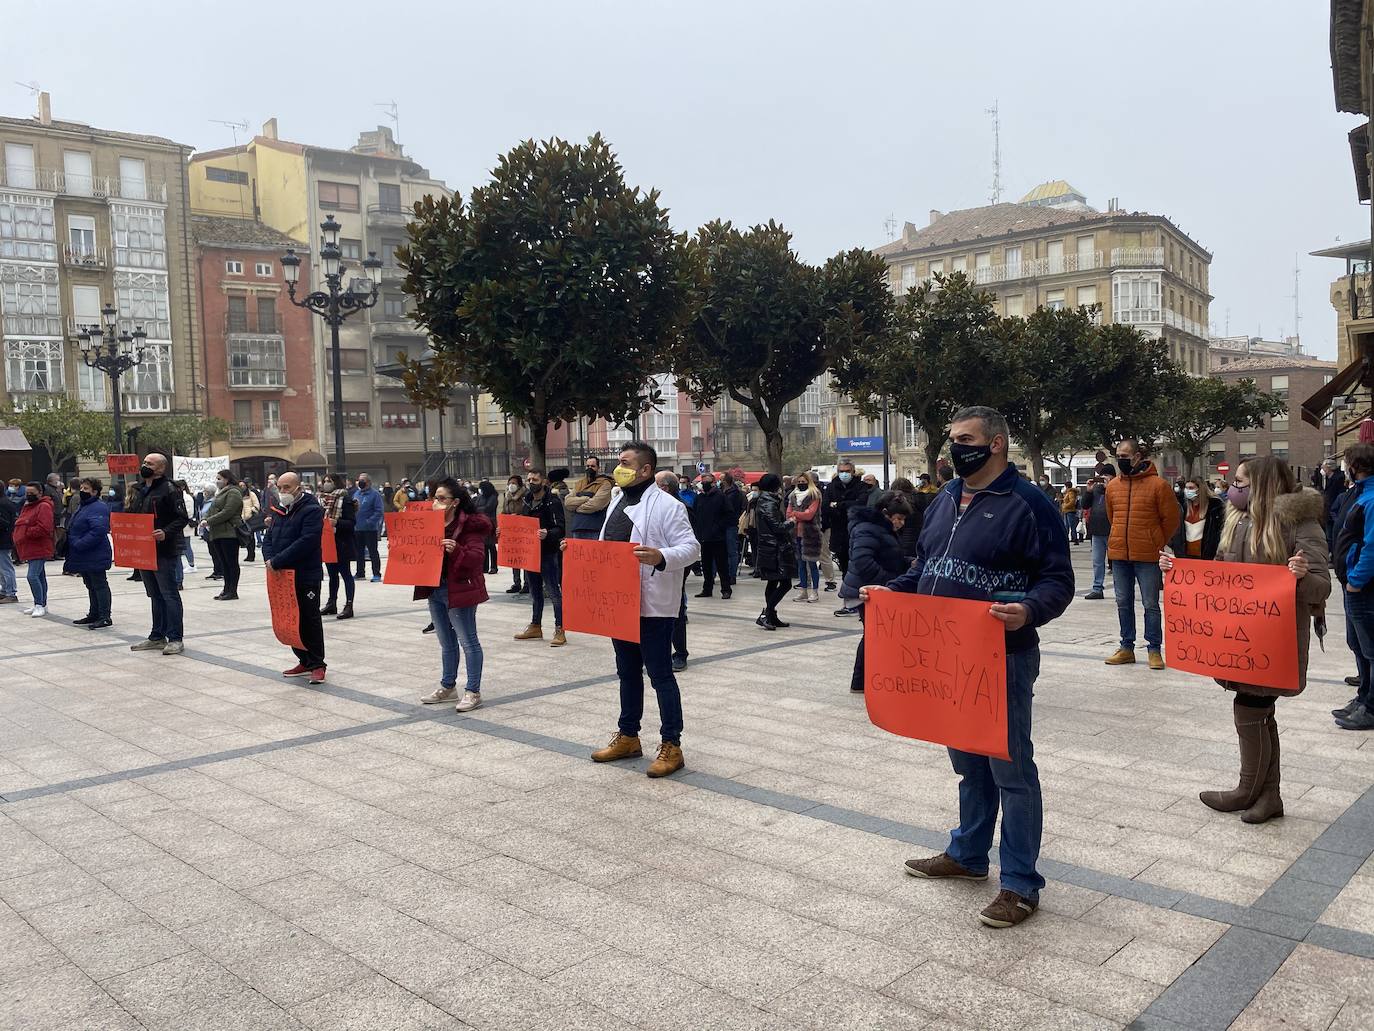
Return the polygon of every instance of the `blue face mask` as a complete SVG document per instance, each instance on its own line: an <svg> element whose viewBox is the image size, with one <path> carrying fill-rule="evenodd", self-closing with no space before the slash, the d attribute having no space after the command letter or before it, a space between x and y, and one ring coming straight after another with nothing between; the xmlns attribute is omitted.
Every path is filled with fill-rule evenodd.
<svg viewBox="0 0 1374 1031"><path fill-rule="evenodd" d="M839 481L846 484L852 481L853 475L854 474L847 472L840 472L838 476Z"/></svg>

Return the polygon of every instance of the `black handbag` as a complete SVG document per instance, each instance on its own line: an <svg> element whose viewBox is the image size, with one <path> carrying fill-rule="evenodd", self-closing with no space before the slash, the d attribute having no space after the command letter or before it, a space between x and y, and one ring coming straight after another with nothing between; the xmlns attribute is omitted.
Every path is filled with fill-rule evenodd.
<svg viewBox="0 0 1374 1031"><path fill-rule="evenodd" d="M247 524L241 519L236 522L234 527L237 537L239 545L245 547L253 543L255 539L253 532Z"/></svg>

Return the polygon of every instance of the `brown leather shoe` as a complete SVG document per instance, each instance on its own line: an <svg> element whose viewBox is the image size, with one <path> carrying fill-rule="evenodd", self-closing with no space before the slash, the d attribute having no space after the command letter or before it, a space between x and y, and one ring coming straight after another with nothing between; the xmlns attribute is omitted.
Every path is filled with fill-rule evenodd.
<svg viewBox="0 0 1374 1031"><path fill-rule="evenodd" d="M542 640L542 626L538 624L530 623L525 630L513 636L515 640Z"/></svg>
<svg viewBox="0 0 1374 1031"><path fill-rule="evenodd" d="M549 647L561 647L567 645L567 640L563 627L556 627L553 638Z"/></svg>
<svg viewBox="0 0 1374 1031"><path fill-rule="evenodd" d="M591 756L592 760L599 763L615 761L643 756L639 736L629 736L616 733L605 748L593 752Z"/></svg>
<svg viewBox="0 0 1374 1031"><path fill-rule="evenodd" d="M669 742L662 742L656 758L647 769L647 776L651 778L661 778L682 769L684 765L684 759L682 751L679 745Z"/></svg>
<svg viewBox="0 0 1374 1031"><path fill-rule="evenodd" d="M981 911L979 918L984 925L995 928L1008 928L1016 925L1031 917L1038 907L1038 902L1026 899L1014 892L1004 889L999 892L994 901Z"/></svg>
<svg viewBox="0 0 1374 1031"><path fill-rule="evenodd" d="M967 869L943 852L935 856L924 859L910 859L905 862L904 869L907 874L915 877L935 879L953 879L986 880L988 876L986 872L976 873Z"/></svg>
<svg viewBox="0 0 1374 1031"><path fill-rule="evenodd" d="M1134 652L1120 647L1116 652L1105 660L1105 664L1110 665L1115 665L1134 664L1136 660Z"/></svg>
<svg viewBox="0 0 1374 1031"><path fill-rule="evenodd" d="M1148 665L1151 670L1164 670L1166 666L1162 653L1158 651L1150 651L1148 654Z"/></svg>

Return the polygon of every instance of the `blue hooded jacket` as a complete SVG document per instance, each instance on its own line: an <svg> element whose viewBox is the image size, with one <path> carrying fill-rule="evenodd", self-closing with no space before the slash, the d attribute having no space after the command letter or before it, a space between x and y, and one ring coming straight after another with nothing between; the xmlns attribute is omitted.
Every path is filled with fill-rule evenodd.
<svg viewBox="0 0 1374 1031"><path fill-rule="evenodd" d="M64 572L87 573L109 570L112 566L112 550L110 538L110 511L104 502L94 497L82 495L79 509L72 515L69 525L67 541L68 551L64 567Z"/></svg>
<svg viewBox="0 0 1374 1031"><path fill-rule="evenodd" d="M382 529L384 508L381 494L374 488L370 486L365 490L355 489L353 496L358 506L355 523L355 530L365 532L378 532Z"/></svg>
<svg viewBox="0 0 1374 1031"><path fill-rule="evenodd" d="M1026 626L1006 634L1007 651L1018 653L1038 646L1036 629L1063 614L1074 596L1074 579L1066 530L1056 506L1012 466L984 490L976 492L962 517L958 511L964 483L958 478L941 490L926 512L916 560L910 571L886 585L894 591L1026 605L1029 614Z"/></svg>

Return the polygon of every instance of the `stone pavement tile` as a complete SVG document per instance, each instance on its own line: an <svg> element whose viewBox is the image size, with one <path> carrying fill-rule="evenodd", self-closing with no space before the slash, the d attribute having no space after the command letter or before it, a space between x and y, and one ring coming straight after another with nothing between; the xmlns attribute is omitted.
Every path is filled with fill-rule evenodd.
<svg viewBox="0 0 1374 1031"><path fill-rule="evenodd" d="M250 844L244 850L197 863L197 868L221 884L233 889L240 890L279 879L301 871L304 867L291 859L269 848L256 844Z"/></svg>
<svg viewBox="0 0 1374 1031"><path fill-rule="evenodd" d="M216 917L222 917L235 910L243 908L241 896L234 890L206 879L205 881L185 885L136 899L135 904L150 917L170 930L177 931Z"/></svg>
<svg viewBox="0 0 1374 1031"><path fill-rule="evenodd" d="M797 939L776 944L769 950L809 968L821 971L834 978L866 988L880 989L918 966L924 957L895 946L885 933L880 940L831 927L819 927Z"/></svg>
<svg viewBox="0 0 1374 1031"><path fill-rule="evenodd" d="M49 940L59 944L105 928L132 924L142 919L142 913L134 906L103 887L82 895L30 910L26 915L28 922Z"/></svg>
<svg viewBox="0 0 1374 1031"><path fill-rule="evenodd" d="M1352 1000L1347 1000L1329 1027L1326 1031L1365 1031L1369 1028L1374 1026L1374 1004Z"/></svg>
<svg viewBox="0 0 1374 1031"><path fill-rule="evenodd" d="M1111 895L1087 913L1083 919L1087 922L1190 953L1195 957L1205 951L1226 931L1226 924L1182 913L1162 909Z"/></svg>
<svg viewBox="0 0 1374 1031"><path fill-rule="evenodd" d="M228 964L244 955L253 953L288 940L301 933L300 928L246 899L240 899L231 906L222 905L215 910L215 915L180 929L178 934L206 955L221 963Z"/></svg>
<svg viewBox="0 0 1374 1031"><path fill-rule="evenodd" d="M872 934L879 936L908 922L912 915L907 908L892 901L832 888L828 888L789 899L780 899L775 902L779 907L818 922L858 933Z"/></svg>
<svg viewBox="0 0 1374 1031"><path fill-rule="evenodd" d="M508 856L496 854L476 862L444 871L445 875L469 887L500 898L512 899L528 892L563 883L565 878L552 871L526 863Z"/></svg>
<svg viewBox="0 0 1374 1031"><path fill-rule="evenodd" d="M314 871L307 870L244 890L242 895L278 915L292 921L310 914L360 898L360 893L345 885Z"/></svg>
<svg viewBox="0 0 1374 1031"><path fill-rule="evenodd" d="M769 1003L768 1009L805 1027L838 1031L953 1031L959 1026L940 1016L875 991L824 975L818 975Z"/></svg>
<svg viewBox="0 0 1374 1031"><path fill-rule="evenodd" d="M700 989L681 999L655 1019L651 1026L669 1031L701 1031L704 1027L716 1031L796 1031L796 1024L792 1019L772 1014L722 992L705 989Z"/></svg>
<svg viewBox="0 0 1374 1031"><path fill-rule="evenodd" d="M348 887L414 918L461 938L466 938L516 923L528 915L499 897L466 887L450 877L416 866L405 864L379 873L371 874L347 882Z"/></svg>
<svg viewBox="0 0 1374 1031"><path fill-rule="evenodd" d="M709 906L688 915L688 919L706 934L721 936L762 950L777 951L803 939L826 927L814 921L752 899L736 899L727 903Z"/></svg>
<svg viewBox="0 0 1374 1031"><path fill-rule="evenodd" d="M153 920L144 919L128 923L113 924L90 931L77 938L69 938L57 943L57 947L91 979L99 981L190 951L190 945Z"/></svg>
<svg viewBox="0 0 1374 1031"><path fill-rule="evenodd" d="M331 991L375 975L373 971L331 946L313 937L299 935L275 945L242 955L228 964L228 969L246 983L280 1006L287 1009Z"/></svg>
<svg viewBox="0 0 1374 1031"><path fill-rule="evenodd" d="M1106 892L1057 881L1052 881L1041 898L1040 911L1054 913L1074 919L1079 919L1102 901L1109 896Z"/></svg>
<svg viewBox="0 0 1374 1031"><path fill-rule="evenodd" d="M1066 1018L1072 1011L1035 994L992 980L981 974L962 970L932 959L890 985L886 993L902 1001L953 1020L968 1021L983 1031L1022 1031L1027 1028L1062 1028L1070 1026ZM1120 1027L1116 1023L1101 1021L1101 1026Z"/></svg>
<svg viewBox="0 0 1374 1031"><path fill-rule="evenodd" d="M518 908L577 930L586 936L613 944L620 928L631 926L649 926L658 915L655 909L620 899L602 890L567 880L516 896L511 900Z"/></svg>
<svg viewBox="0 0 1374 1031"><path fill-rule="evenodd" d="M383 977L374 975L345 986L336 988L292 1008L291 1013L306 1026L323 1031L458 1031L470 1027L430 1003Z"/></svg>
<svg viewBox="0 0 1374 1031"><path fill-rule="evenodd" d="M1242 850L1233 853L1223 861L1217 869L1224 873L1236 875L1270 885L1292 865L1288 859L1263 855Z"/></svg>
<svg viewBox="0 0 1374 1031"><path fill-rule="evenodd" d="M690 913L705 907L729 902L732 897L729 893L680 875L672 875L660 870L650 870L643 873L607 886L603 889L611 895L648 908L668 909L681 914Z"/></svg>
<svg viewBox="0 0 1374 1031"><path fill-rule="evenodd" d="M195 867L175 857L163 855L157 858L103 870L98 875L101 882L125 899L134 901L152 894L159 894L176 888L196 886L207 888L216 887L215 882Z"/></svg>
<svg viewBox="0 0 1374 1031"><path fill-rule="evenodd" d="M424 997L441 1009L474 1028L493 1031L582 1031L627 1031L634 1025L621 1021L596 1004L584 1001L572 987L553 980L544 981L500 961L485 966L478 975L457 978L425 991Z"/></svg>
<svg viewBox="0 0 1374 1031"><path fill-rule="evenodd" d="M1296 981L1335 993L1342 993L1354 1001L1374 1004L1374 960L1347 955L1300 942L1275 975L1276 980L1284 979Z"/></svg>
<svg viewBox="0 0 1374 1031"><path fill-rule="evenodd" d="M24 921L20 920L17 924L0 927L0 984L23 979L33 974L56 969L68 962L58 949Z"/></svg>
<svg viewBox="0 0 1374 1031"><path fill-rule="evenodd" d="M1161 986L1126 974L1108 970L1101 966L1082 963L1064 956L1037 953L1028 955L998 974L998 980L1052 1000L1085 1010L1124 1024L1137 1017L1162 990Z"/></svg>
<svg viewBox="0 0 1374 1031"><path fill-rule="evenodd" d="M402 864L402 860L388 853L358 841L350 841L320 851L302 854L295 857L300 864L334 879L340 881L393 868Z"/></svg>
<svg viewBox="0 0 1374 1031"><path fill-rule="evenodd" d="M139 1024L89 978L68 965L6 983L0 994L0 1027L26 1031L68 1031L88 1028L115 1031L139 1028Z"/></svg>
<svg viewBox="0 0 1374 1031"><path fill-rule="evenodd" d="M608 946L554 922L538 917L528 916L523 919L504 923L488 931L465 936L468 942L499 960L536 977L544 978L604 951Z"/></svg>
<svg viewBox="0 0 1374 1031"><path fill-rule="evenodd" d="M169 854L158 845L132 833L73 848L65 853L67 859L97 876L112 869L166 858Z"/></svg>
<svg viewBox="0 0 1374 1031"><path fill-rule="evenodd" d="M1166 858L1157 860L1139 874L1139 880L1164 887L1186 891L1242 906L1252 905L1268 887L1266 883Z"/></svg>
<svg viewBox="0 0 1374 1031"><path fill-rule="evenodd" d="M1019 928L1012 933L999 933L983 926L971 912L954 919L932 916L924 916L884 935L882 940L907 955L920 958L939 957L941 962L964 969L981 972L994 976L1042 946L1032 934L1022 934Z"/></svg>
<svg viewBox="0 0 1374 1031"><path fill-rule="evenodd" d="M628 940L617 943L626 951L633 951L642 959L654 962L719 992L760 1005L807 980L814 975L814 969L769 952L752 948L729 938L708 934L685 923L678 925L688 932L679 936L663 929L667 921L651 926L633 942Z"/></svg>
<svg viewBox="0 0 1374 1031"><path fill-rule="evenodd" d="M1135 938L1104 964L1106 968L1166 987L1171 984L1197 960L1197 953L1149 941L1143 938Z"/></svg>
<svg viewBox="0 0 1374 1031"><path fill-rule="evenodd" d="M1097 845L1071 838L1046 839L1042 846L1041 853L1043 857L1070 863L1105 873L1128 878L1135 878L1154 863L1157 857L1135 850Z"/></svg>
<svg viewBox="0 0 1374 1031"><path fill-rule="evenodd" d="M1341 993L1277 976L1262 988L1231 1025L1232 1031L1264 1031L1277 1027L1301 1029L1305 1031L1326 1031L1342 1008L1347 998Z"/></svg>
<svg viewBox="0 0 1374 1031"><path fill-rule="evenodd" d="M551 976L544 983L558 990L570 992L589 1004L605 1009L627 1021L644 1026L662 1026L666 1017L700 992L702 984L640 957L613 950L608 950Z"/></svg>
<svg viewBox="0 0 1374 1031"><path fill-rule="evenodd" d="M60 861L50 868L0 881L0 899L15 909L21 911L40 907L94 891L100 887L100 883L72 863Z"/></svg>

